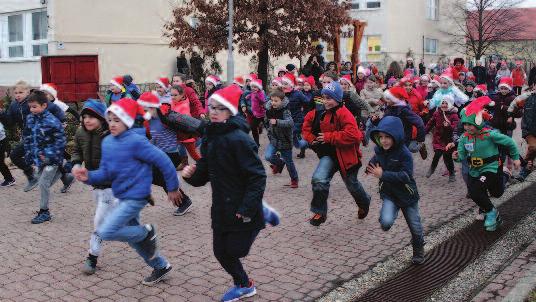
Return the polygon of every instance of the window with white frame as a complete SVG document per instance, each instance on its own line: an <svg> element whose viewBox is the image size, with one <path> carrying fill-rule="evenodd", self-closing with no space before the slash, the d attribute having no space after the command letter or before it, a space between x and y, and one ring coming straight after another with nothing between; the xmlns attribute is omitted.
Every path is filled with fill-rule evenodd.
<svg viewBox="0 0 536 302"><path fill-rule="evenodd" d="M366 8L369 9L373 9L380 8L381 6L381 1L375 0L366 0Z"/></svg>
<svg viewBox="0 0 536 302"><path fill-rule="evenodd" d="M381 0L352 0L351 3L351 9L356 10L366 10L377 9L381 8Z"/></svg>
<svg viewBox="0 0 536 302"><path fill-rule="evenodd" d="M360 0L354 0L352 1L351 2L351 9L355 10L359 10L360 8Z"/></svg>
<svg viewBox="0 0 536 302"><path fill-rule="evenodd" d="M425 53L430 54L437 54L438 52L438 40L436 39L425 38L425 43L424 47L425 49Z"/></svg>
<svg viewBox="0 0 536 302"><path fill-rule="evenodd" d="M6 60L13 59L36 58L48 54L48 42L47 38L48 32L48 19L46 11L42 10L36 11L27 11L0 15L0 59Z"/></svg>
<svg viewBox="0 0 536 302"><path fill-rule="evenodd" d="M439 20L439 0L426 0L427 2L426 11L426 15L427 19L432 20Z"/></svg>

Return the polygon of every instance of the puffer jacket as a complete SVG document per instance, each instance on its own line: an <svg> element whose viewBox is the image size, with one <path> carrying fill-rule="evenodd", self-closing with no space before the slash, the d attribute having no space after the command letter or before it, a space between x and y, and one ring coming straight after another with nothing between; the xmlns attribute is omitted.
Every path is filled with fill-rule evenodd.
<svg viewBox="0 0 536 302"><path fill-rule="evenodd" d="M292 90L291 92L285 93L287 98L289 102L288 108L290 111L295 125L299 125L303 124L304 120L304 108L307 108L308 104L308 100L302 92L297 90Z"/></svg>
<svg viewBox="0 0 536 302"><path fill-rule="evenodd" d="M258 146L248 134L249 127L246 121L240 116L233 116L225 123L208 123L205 127L201 150L202 158L197 162L195 173L189 178L184 179L187 183L198 187L210 182L212 190L212 201L211 212L212 228L214 232L227 232L264 229L265 225L262 207L262 201L266 185L266 175L263 164L257 154ZM248 222L236 217L237 213L252 219Z"/></svg>
<svg viewBox="0 0 536 302"><path fill-rule="evenodd" d="M92 131L87 131L82 126L77 129L74 138L74 147L71 160L73 164L80 164L84 163L85 167L90 171L96 170L99 168L101 159L101 145L104 138L109 134L108 130L102 128ZM96 186L98 189L111 188L111 182Z"/></svg>
<svg viewBox="0 0 536 302"><path fill-rule="evenodd" d="M529 135L536 136L536 94L532 94L525 102L523 115L521 123L522 137L525 138Z"/></svg>
<svg viewBox="0 0 536 302"><path fill-rule="evenodd" d="M9 108L4 112L0 114L0 121L6 125L14 125L20 128L23 132L23 136L28 135L24 131L27 129L26 125L27 117L31 114L28 103L26 98L20 102L14 101L16 100L11 101ZM63 110L55 104L49 101L47 105L47 110L55 116L61 123L65 122L65 114Z"/></svg>
<svg viewBox="0 0 536 302"><path fill-rule="evenodd" d="M62 123L51 113L47 109L45 111L37 115L31 114L27 116L26 127L26 131L24 131L30 135L24 136L24 141L25 159L28 164L34 164L38 167L42 167L48 165L63 165L64 153L66 143L66 139ZM40 156L45 156L43 161Z"/></svg>
<svg viewBox="0 0 536 302"><path fill-rule="evenodd" d="M290 112L287 108L288 104L288 99L284 97L281 108L276 109L272 108L270 100L266 105L266 115L265 122L267 126L267 134L271 145L273 145L276 149L281 150L288 150L292 149L293 145L292 135L294 124ZM276 119L277 121L276 125L270 124L270 119Z"/></svg>
<svg viewBox="0 0 536 302"><path fill-rule="evenodd" d="M426 132L429 133L433 128L433 140L432 142L434 150L445 150L447 144L453 142L454 131L456 131L459 121L457 110L454 108L452 111L444 112L440 109L436 110L428 122L426 126Z"/></svg>

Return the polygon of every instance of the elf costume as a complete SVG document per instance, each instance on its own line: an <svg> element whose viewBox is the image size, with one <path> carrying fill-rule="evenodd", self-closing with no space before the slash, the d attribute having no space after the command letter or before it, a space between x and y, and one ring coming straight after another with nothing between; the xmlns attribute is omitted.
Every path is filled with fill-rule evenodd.
<svg viewBox="0 0 536 302"><path fill-rule="evenodd" d="M461 123L475 126L479 130L475 136L467 132L463 134L458 143L458 157L457 161L467 160L470 168L469 175L469 194L471 198L484 212L486 216L484 226L487 231L495 231L501 221L497 210L491 202L489 195L496 197L500 197L504 193L505 187L505 177L499 157L499 152L498 147L503 146L508 150L512 159L519 160L519 151L513 139L497 131L484 127L484 120L489 119L489 115L484 109L492 103L491 98L484 96L476 99L461 111Z"/></svg>

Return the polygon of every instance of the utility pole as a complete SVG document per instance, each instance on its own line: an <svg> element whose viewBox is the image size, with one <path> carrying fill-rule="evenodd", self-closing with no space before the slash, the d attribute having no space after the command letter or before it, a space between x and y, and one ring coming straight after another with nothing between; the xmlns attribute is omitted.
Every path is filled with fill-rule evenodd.
<svg viewBox="0 0 536 302"><path fill-rule="evenodd" d="M228 10L229 14L228 19L228 47L227 70L227 83L230 84L233 82L234 76L234 67L233 44L233 31L234 5L233 0L228 0Z"/></svg>

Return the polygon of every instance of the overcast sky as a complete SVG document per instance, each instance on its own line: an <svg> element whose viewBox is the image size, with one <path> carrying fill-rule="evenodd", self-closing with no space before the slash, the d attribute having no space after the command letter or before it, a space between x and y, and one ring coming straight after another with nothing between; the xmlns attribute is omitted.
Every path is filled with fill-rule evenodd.
<svg viewBox="0 0 536 302"><path fill-rule="evenodd" d="M525 2L520 5L523 7L536 7L536 0L525 0Z"/></svg>

